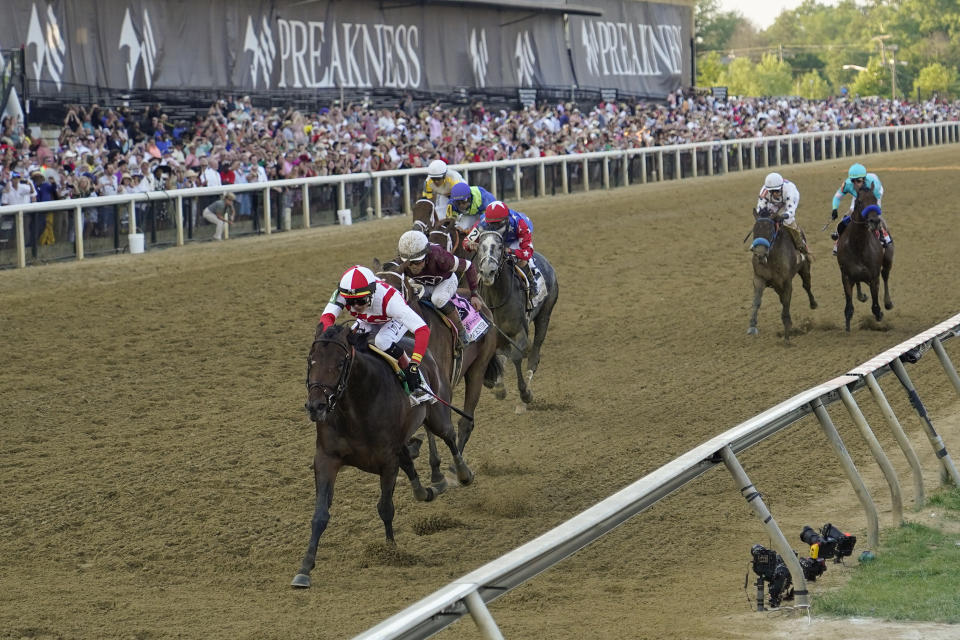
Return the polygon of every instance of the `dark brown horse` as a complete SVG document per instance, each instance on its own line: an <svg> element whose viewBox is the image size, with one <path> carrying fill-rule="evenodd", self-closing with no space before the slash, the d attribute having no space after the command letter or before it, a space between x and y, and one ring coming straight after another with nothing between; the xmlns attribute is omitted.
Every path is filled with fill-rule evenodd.
<svg viewBox="0 0 960 640"><path fill-rule="evenodd" d="M442 212L438 212L432 202L426 199L420 199L414 204L413 211L414 224L412 228L420 231L427 235L430 242L438 244L459 257L467 257L467 253L462 249L461 242L464 234L456 228L456 219L447 217Z"/></svg>
<svg viewBox="0 0 960 640"><path fill-rule="evenodd" d="M872 189L864 186L859 189L849 223L841 231L837 246L837 260L840 268L845 298L845 307L844 311L846 331L850 331L850 324L853 313L853 298L852 291L855 284L859 290L860 283L866 283L870 288L872 301L871 310L877 321L883 320L883 313L879 304L879 284L882 277L884 293L884 308L888 310L894 306L889 293L888 280L894 257L894 247L892 243L884 248L879 238L882 223L881 210Z"/></svg>
<svg viewBox="0 0 960 640"><path fill-rule="evenodd" d="M559 287L556 274L551 264L539 253L534 252L534 261L544 278L539 299L528 313L526 288L515 268L515 259L506 252L506 245L499 233L492 231L485 231L478 236L475 262L481 282L481 293L486 303L492 311L500 339L498 343L499 358L508 359L514 363L517 375L517 382L522 402L516 406L516 413L522 413L533 398L531 386L533 377L539 365L541 349L548 329L552 312L558 299ZM498 399L505 399L506 392L501 378L497 383L495 392ZM526 376L523 375L523 362L526 358ZM534 325L533 336L530 335L530 322Z"/></svg>
<svg viewBox="0 0 960 640"><path fill-rule="evenodd" d="M752 231L753 241L751 245L753 272L754 298L748 335L758 335L757 319L763 293L766 287L773 288L779 296L782 307L781 315L784 328L784 339L788 344L792 324L790 309L792 294L792 281L796 273L800 274L803 288L807 291L811 310L818 307L811 290L811 270L809 260L797 250L789 232L781 230L782 219L778 216L764 211L759 213L754 211L755 223Z"/></svg>
<svg viewBox="0 0 960 640"><path fill-rule="evenodd" d="M451 389L464 380L464 412L473 418L462 417L458 422L457 446L462 453L476 423L475 413L483 386L492 387L502 373L502 365L495 356L497 347L497 336L495 328L491 326L481 338L468 344L457 359L454 350L454 336L439 312L419 299L420 286L402 273L402 264L399 260L391 261L378 266L375 259L374 264L378 271L377 275L400 292L410 307L427 322L431 332L429 350L445 378L449 381ZM434 440L429 438L432 471L431 482L437 488L444 487L443 476L435 450L436 446ZM483 303L479 311L492 324L492 313Z"/></svg>
<svg viewBox="0 0 960 640"><path fill-rule="evenodd" d="M369 350L364 337L353 333L343 325L334 325L315 337L307 359L307 411L316 425L316 445L313 463L316 493L309 546L291 586L305 588L310 586L310 572L314 568L319 540L328 523L335 481L341 466L348 465L380 476L381 497L378 503L378 513L383 522L387 541L394 542L392 522L394 515L393 496L399 468L409 477L416 499L423 501L433 500L436 491L421 485L406 445L409 438L422 424L446 443L452 454L459 482L469 484L474 476L459 452L449 409L441 403L412 405L388 363ZM428 354L423 361L421 369L433 391L449 402L450 389L435 360ZM405 348L412 348L408 339Z"/></svg>

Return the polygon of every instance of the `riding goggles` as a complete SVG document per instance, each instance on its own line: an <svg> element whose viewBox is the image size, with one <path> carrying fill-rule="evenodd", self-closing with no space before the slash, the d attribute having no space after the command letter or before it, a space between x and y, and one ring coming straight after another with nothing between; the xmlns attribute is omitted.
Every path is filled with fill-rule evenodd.
<svg viewBox="0 0 960 640"><path fill-rule="evenodd" d="M345 305L351 307L361 307L368 306L372 301L372 296L366 296L355 298L345 298Z"/></svg>

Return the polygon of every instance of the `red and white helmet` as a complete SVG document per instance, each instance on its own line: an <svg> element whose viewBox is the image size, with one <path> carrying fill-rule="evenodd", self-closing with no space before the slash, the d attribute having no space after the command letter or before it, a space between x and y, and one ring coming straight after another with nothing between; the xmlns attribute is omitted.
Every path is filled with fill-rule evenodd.
<svg viewBox="0 0 960 640"><path fill-rule="evenodd" d="M493 201L486 207L484 212L485 220L490 223L496 224L504 222L509 217L509 208L501 201Z"/></svg>
<svg viewBox="0 0 960 640"><path fill-rule="evenodd" d="M360 265L356 265L348 269L343 275L339 284L339 292L346 300L358 299L370 296L371 298L375 292L376 282L376 275L369 269Z"/></svg>

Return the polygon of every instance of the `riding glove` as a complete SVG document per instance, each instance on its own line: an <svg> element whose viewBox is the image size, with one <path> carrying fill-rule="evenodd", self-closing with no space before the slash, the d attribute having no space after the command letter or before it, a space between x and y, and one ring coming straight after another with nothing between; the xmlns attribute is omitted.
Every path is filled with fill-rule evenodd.
<svg viewBox="0 0 960 640"><path fill-rule="evenodd" d="M838 217L838 211L837 209L833 209L831 213L831 218L832 220L836 220Z"/></svg>
<svg viewBox="0 0 960 640"><path fill-rule="evenodd" d="M412 392L415 390L420 388L421 384L421 378L419 372L419 365L416 363L412 363L405 369L405 378L408 389Z"/></svg>

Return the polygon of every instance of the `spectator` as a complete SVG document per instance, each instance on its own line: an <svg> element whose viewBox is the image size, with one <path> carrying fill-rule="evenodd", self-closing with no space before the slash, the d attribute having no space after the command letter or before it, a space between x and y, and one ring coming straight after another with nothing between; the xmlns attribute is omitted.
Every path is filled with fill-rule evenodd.
<svg viewBox="0 0 960 640"><path fill-rule="evenodd" d="M212 224L216 224L216 230L213 236L213 240L218 241L222 240L225 226L231 223L232 218L235 215L234 206L235 197L233 193L225 193L223 197L205 208L202 213L203 218Z"/></svg>

